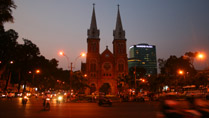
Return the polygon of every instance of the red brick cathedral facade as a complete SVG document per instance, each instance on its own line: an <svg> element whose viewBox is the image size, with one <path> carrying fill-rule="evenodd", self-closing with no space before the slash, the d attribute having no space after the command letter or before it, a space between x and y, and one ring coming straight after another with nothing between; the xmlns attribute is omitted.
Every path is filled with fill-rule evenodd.
<svg viewBox="0 0 209 118"><path fill-rule="evenodd" d="M99 90L104 84L108 85L109 83L110 88L109 93L112 94L117 94L118 90L117 89L117 81L118 77L124 75L128 74L128 65L126 47L126 43L125 32L123 29L120 14L119 7L118 5L118 10L116 24L115 30L113 32L113 42L112 40L113 46L113 52L111 52L106 45L106 49L100 54L100 40L99 36L100 32L97 28L96 17L95 13L95 9L93 6L93 10L92 17L90 27L87 32L88 36L87 41L87 55L85 67L85 72L87 75L88 83L91 88L86 89L86 94L90 94L93 92L99 92Z"/></svg>

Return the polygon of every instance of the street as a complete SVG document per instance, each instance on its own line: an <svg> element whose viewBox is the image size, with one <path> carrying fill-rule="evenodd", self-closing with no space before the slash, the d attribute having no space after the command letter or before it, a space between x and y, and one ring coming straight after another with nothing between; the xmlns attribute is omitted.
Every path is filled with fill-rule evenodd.
<svg viewBox="0 0 209 118"><path fill-rule="evenodd" d="M22 117L43 118L41 117L48 118L56 118L60 117L64 118L131 118L135 117L140 118L156 118L156 114L158 110L158 103L156 102L129 102L117 103L113 103L112 107L106 106L98 106L97 103L64 103L58 104L53 100L52 100L50 105L51 105L50 111L44 111L43 109L42 102L41 98L38 99L34 98L30 98L30 99L25 106L21 103L21 99L19 98L13 98L12 100L8 100L4 98L0 100L0 116L1 118L5 117L6 118L10 117L11 118L15 117L17 118Z"/></svg>

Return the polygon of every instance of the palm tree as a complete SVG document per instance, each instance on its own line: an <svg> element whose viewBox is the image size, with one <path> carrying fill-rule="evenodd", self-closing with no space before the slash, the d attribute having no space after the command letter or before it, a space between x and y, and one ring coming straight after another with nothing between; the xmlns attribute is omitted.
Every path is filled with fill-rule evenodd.
<svg viewBox="0 0 209 118"><path fill-rule="evenodd" d="M0 26L3 26L3 23L8 22L13 22L13 18L14 19L12 15L12 8L15 9L16 7L16 5L15 5L13 0L0 0L0 4L1 2L0 7Z"/></svg>

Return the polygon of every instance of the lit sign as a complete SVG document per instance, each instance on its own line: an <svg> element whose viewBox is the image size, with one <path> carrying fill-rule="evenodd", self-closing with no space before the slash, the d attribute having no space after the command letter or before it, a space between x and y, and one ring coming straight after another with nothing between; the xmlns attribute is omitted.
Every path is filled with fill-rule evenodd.
<svg viewBox="0 0 209 118"><path fill-rule="evenodd" d="M137 48L153 48L153 46L151 45L136 45ZM134 48L134 46L130 46L132 47L129 47L129 49Z"/></svg>
<svg viewBox="0 0 209 118"><path fill-rule="evenodd" d="M144 48L153 48L153 46L149 45L138 45L135 47Z"/></svg>

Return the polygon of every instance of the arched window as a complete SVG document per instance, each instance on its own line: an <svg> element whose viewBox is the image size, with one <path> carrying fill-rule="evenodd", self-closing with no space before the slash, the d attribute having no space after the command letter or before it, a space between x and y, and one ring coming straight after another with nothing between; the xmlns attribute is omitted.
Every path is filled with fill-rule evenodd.
<svg viewBox="0 0 209 118"><path fill-rule="evenodd" d="M118 62L118 70L119 72L123 72L124 70L124 62L121 58Z"/></svg>

